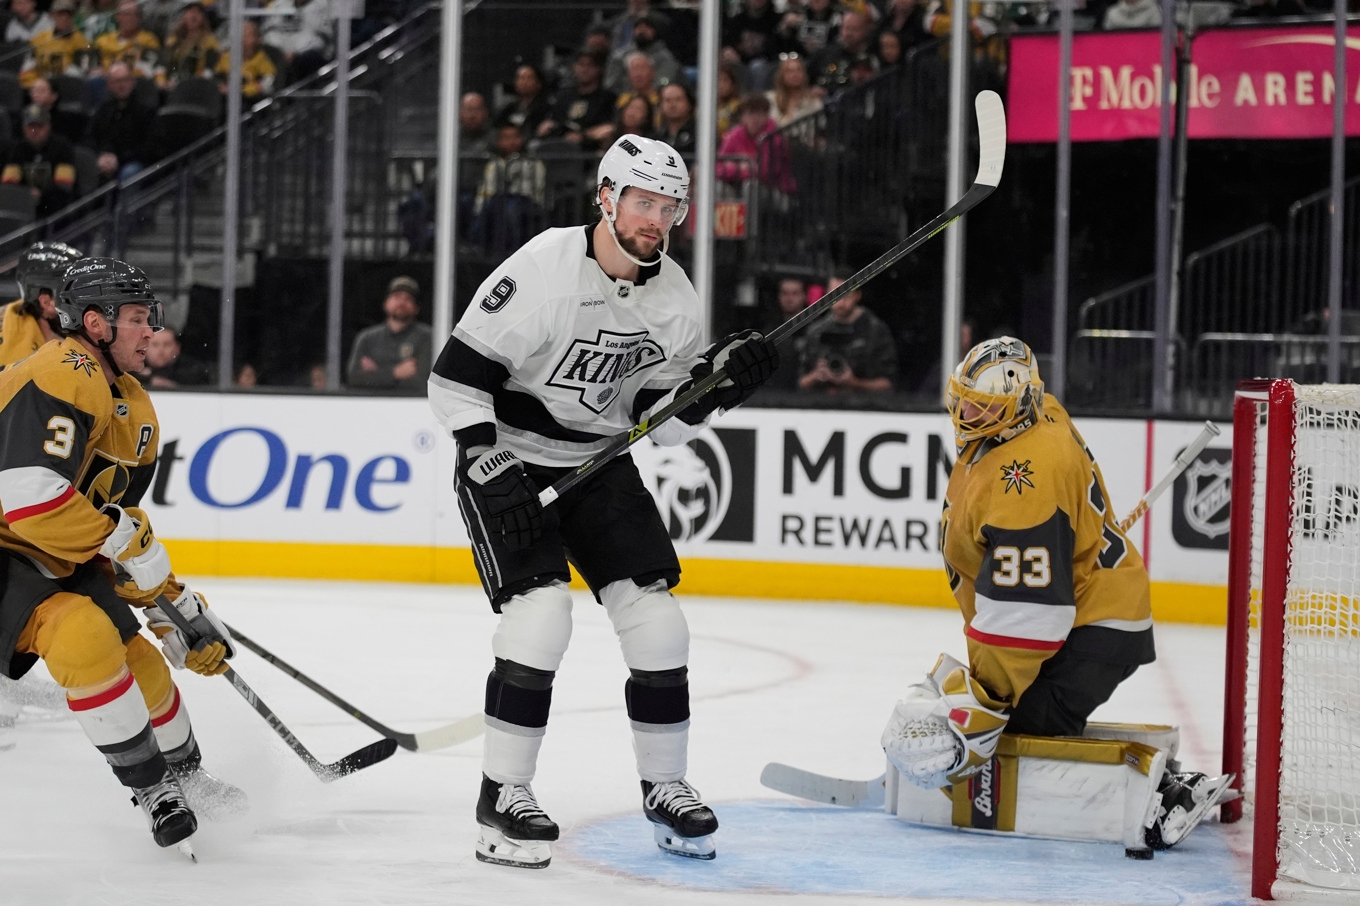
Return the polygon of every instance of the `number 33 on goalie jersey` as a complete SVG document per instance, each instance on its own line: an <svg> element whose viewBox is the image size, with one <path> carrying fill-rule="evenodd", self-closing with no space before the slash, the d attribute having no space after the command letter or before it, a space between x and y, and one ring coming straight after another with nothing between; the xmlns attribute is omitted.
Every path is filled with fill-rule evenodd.
<svg viewBox="0 0 1360 906"><path fill-rule="evenodd" d="M951 473L941 524L941 546L951 587L964 615L971 671L991 692L1015 704L1035 679L1043 663L1065 645L1075 654L1108 663L1141 664L1154 660L1149 582L1140 553L1119 529L1099 467L1066 413L1052 395L1045 395L1040 422L1007 442L977 442L964 449Z"/></svg>

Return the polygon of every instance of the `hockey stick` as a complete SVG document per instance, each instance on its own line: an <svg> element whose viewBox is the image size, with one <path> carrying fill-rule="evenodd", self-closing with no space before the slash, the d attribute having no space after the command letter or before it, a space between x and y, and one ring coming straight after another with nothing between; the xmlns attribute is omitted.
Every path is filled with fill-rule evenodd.
<svg viewBox="0 0 1360 906"><path fill-rule="evenodd" d="M882 808L885 800L885 774L871 780L859 781L829 777L779 763L768 763L763 770L760 779L762 785L773 790L813 801L852 808L875 809Z"/></svg>
<svg viewBox="0 0 1360 906"><path fill-rule="evenodd" d="M344 711L405 749L415 752L427 752L445 748L470 740L481 734L485 725L484 717L480 712L443 727L419 733L407 733L392 729L370 717L362 711L247 637L234 627L228 626L233 639L266 661Z"/></svg>
<svg viewBox="0 0 1360 906"><path fill-rule="evenodd" d="M286 726L233 669L229 667L223 674L238 693L242 696L322 782L330 782L383 761L395 753L398 744L390 739L384 739L355 751L331 764L324 764L314 757ZM155 598L158 606L192 645L196 645L200 639L188 621L163 594Z"/></svg>
<svg viewBox="0 0 1360 906"><path fill-rule="evenodd" d="M994 191L1002 175L1006 149L1006 124L1004 108L998 95L992 91L982 91L975 99L980 149L979 169L973 185L956 203L914 232L818 301L781 324L766 338L777 344L812 320L828 312L836 301L855 291L933 237L980 203ZM687 391L629 431L615 436L601 452L538 494L540 505L547 506L588 475L618 456L662 424L689 407L726 378L725 370L719 369L697 382Z"/></svg>
<svg viewBox="0 0 1360 906"><path fill-rule="evenodd" d="M1190 465L1215 437L1219 436L1220 430L1212 421L1206 421L1203 430L1181 454L1158 482L1151 487L1143 496L1132 511L1119 523L1119 530L1126 532L1147 512L1150 507L1174 482Z"/></svg>

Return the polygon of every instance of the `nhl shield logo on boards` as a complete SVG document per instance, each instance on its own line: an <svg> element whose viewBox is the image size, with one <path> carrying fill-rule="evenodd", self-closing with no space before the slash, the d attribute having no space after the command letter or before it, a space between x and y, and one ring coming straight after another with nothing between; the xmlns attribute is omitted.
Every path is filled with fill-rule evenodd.
<svg viewBox="0 0 1360 906"><path fill-rule="evenodd" d="M1173 490L1172 527L1174 540L1183 547L1205 549L1227 550L1230 519L1231 481L1231 450L1210 448L1204 450L1176 481Z"/></svg>
<svg viewBox="0 0 1360 906"><path fill-rule="evenodd" d="M641 370L658 365L666 360L666 355L658 343L648 338L648 331L626 333L600 329L593 340L576 339L554 369L552 377L546 382L548 386L578 391L581 404L593 413L601 414L619 392L622 381Z"/></svg>

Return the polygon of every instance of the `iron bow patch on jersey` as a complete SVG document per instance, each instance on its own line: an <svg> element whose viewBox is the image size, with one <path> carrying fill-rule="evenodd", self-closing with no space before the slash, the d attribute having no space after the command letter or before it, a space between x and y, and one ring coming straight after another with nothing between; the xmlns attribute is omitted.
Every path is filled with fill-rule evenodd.
<svg viewBox="0 0 1360 906"><path fill-rule="evenodd" d="M98 366L95 360L90 355L71 350L62 361L73 365L73 370L83 369L87 375L92 375L94 371L98 370Z"/></svg>
<svg viewBox="0 0 1360 906"><path fill-rule="evenodd" d="M1029 467L1032 460L1027 460L1022 463L1015 459L1011 464L1000 467L1003 473L1002 480L1006 483L1005 494L1014 488L1018 495L1022 495L1024 487L1035 488L1034 484L1030 481L1029 476L1034 475L1033 471Z"/></svg>
<svg viewBox="0 0 1360 906"><path fill-rule="evenodd" d="M558 388L578 391L581 404L594 413L601 414L617 394L623 380L640 370L660 364L667 359L660 345L648 338L648 331L625 333L600 329L594 340L576 339L559 362L547 384Z"/></svg>

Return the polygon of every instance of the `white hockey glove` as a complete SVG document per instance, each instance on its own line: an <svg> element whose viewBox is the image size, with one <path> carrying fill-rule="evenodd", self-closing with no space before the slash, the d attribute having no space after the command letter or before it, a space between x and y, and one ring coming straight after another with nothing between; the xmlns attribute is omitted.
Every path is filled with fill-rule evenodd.
<svg viewBox="0 0 1360 906"><path fill-rule="evenodd" d="M161 641L165 657L177 669L188 669L202 675L217 675L226 671L228 665L224 662L236 654L236 648L230 632L198 593L192 591L186 586L171 604L189 623L197 637L192 644L163 611L166 596L161 596L157 605L145 610L148 626Z"/></svg>
<svg viewBox="0 0 1360 906"><path fill-rule="evenodd" d="M888 759L909 782L926 789L936 789L951 785L975 773L990 760L1009 717L1007 706L991 698L969 674L967 668L943 653L923 683L912 686L905 698L898 702L880 740Z"/></svg>
<svg viewBox="0 0 1360 906"><path fill-rule="evenodd" d="M101 510L103 514L114 520L115 526L98 552L109 560L120 577L129 580L118 582L118 591L125 596L138 597L158 591L169 579L171 568L168 552L154 536L148 516L142 509L135 507L124 508L110 503Z"/></svg>

